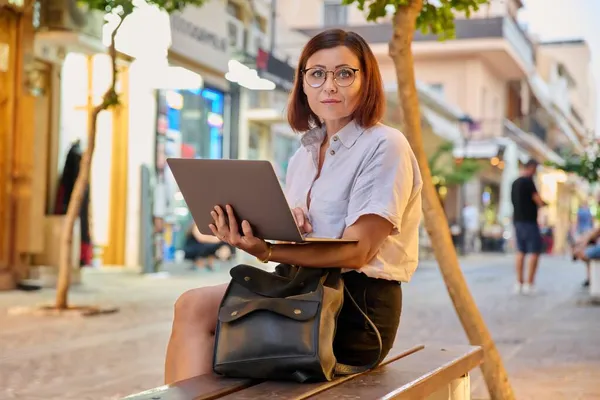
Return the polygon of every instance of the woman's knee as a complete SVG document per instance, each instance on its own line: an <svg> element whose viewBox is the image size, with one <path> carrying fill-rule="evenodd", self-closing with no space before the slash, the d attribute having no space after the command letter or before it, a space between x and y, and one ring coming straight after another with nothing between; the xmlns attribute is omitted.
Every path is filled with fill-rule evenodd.
<svg viewBox="0 0 600 400"><path fill-rule="evenodd" d="M192 289L185 292L179 297L175 303L174 310L174 325L192 323L197 326L199 324L203 325L206 324L214 327L216 320L220 303L226 289L226 285L215 286Z"/></svg>

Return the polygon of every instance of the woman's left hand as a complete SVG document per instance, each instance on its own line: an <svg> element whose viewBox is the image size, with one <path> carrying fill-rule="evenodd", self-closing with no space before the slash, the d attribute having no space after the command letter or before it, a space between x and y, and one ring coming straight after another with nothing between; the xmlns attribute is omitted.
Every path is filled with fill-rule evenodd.
<svg viewBox="0 0 600 400"><path fill-rule="evenodd" d="M227 204L225 212L220 206L216 206L211 213L214 223L208 226L216 237L225 242L256 257L263 259L267 256L269 249L267 243L263 240L254 236L249 222L245 220L241 223L242 227L243 235L239 233L238 223L235 217L231 206Z"/></svg>

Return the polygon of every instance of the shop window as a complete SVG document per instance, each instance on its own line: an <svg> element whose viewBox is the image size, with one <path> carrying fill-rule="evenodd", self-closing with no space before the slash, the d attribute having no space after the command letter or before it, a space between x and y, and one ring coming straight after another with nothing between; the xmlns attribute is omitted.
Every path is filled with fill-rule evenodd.
<svg viewBox="0 0 600 400"><path fill-rule="evenodd" d="M248 104L250 109L261 108L261 93L262 91L253 90L249 90L248 93Z"/></svg>
<svg viewBox="0 0 600 400"><path fill-rule="evenodd" d="M223 155L224 93L210 88L190 90L159 90L156 130L156 165L159 184L155 193L155 206L162 210L166 228L162 240L162 257L164 261L173 261L175 254L183 248L186 233L192 222L187 206L172 175L168 170L165 160L170 157L220 159Z"/></svg>
<svg viewBox="0 0 600 400"><path fill-rule="evenodd" d="M248 159L252 160L256 160L261 159L261 137L262 135L261 128L259 125L251 123L249 126L249 132L248 155Z"/></svg>

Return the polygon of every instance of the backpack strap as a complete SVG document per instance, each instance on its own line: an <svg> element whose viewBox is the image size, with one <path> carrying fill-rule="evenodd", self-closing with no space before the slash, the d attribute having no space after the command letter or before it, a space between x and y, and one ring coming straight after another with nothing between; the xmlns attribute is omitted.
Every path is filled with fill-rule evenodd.
<svg viewBox="0 0 600 400"><path fill-rule="evenodd" d="M373 322L359 306L353 297L350 293L346 286L344 286L345 292L351 301L354 305L360 312L376 335L378 343L378 354L374 361L368 364L360 366L356 366L339 363L336 364L335 369L335 375L348 375L361 373L369 370L377 366L380 362L383 348L382 339L379 330Z"/></svg>

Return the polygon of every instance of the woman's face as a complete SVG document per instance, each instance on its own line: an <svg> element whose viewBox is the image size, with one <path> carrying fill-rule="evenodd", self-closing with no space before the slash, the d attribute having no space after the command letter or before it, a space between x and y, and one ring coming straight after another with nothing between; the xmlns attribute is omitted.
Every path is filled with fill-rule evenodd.
<svg viewBox="0 0 600 400"><path fill-rule="evenodd" d="M313 54L307 61L303 78L303 90L307 97L310 108L319 118L327 122L351 118L358 104L362 82L359 59L351 50L344 46L339 46L334 48L321 50Z"/></svg>

